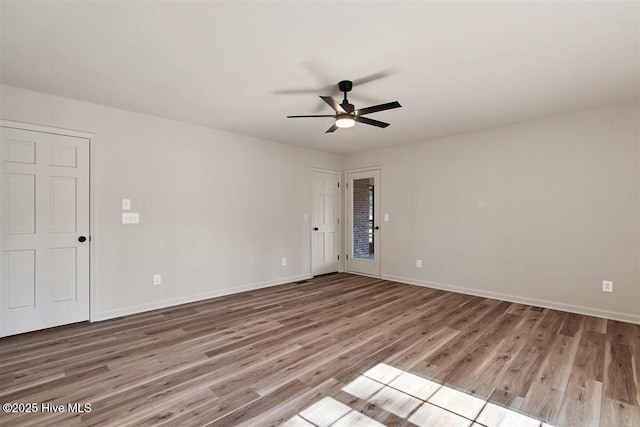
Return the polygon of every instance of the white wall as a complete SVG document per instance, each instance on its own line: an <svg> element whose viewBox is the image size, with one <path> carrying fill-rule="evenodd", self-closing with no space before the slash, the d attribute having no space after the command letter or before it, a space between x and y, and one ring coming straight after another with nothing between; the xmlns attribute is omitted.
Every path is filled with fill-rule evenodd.
<svg viewBox="0 0 640 427"><path fill-rule="evenodd" d="M294 280L310 276L310 224L302 218L311 212L312 167L342 171L342 158L338 156L154 117L0 85L0 118L95 133L93 190L95 230L92 245L95 262L95 319L102 319L142 310ZM121 225L121 198L132 198L132 212L140 212L142 222L138 225ZM163 285L152 286L153 273L162 273ZM282 257L289 259L286 267L281 266Z"/></svg>
<svg viewBox="0 0 640 427"><path fill-rule="evenodd" d="M640 209L639 109L637 104L609 107L387 149L350 155L345 158L345 170L382 164L382 212L390 214L391 221L382 225L382 273L384 277L414 283L632 321L640 322ZM600 291L603 278L615 281L614 293L607 294ZM416 259L423 259L423 269L416 269Z"/></svg>
<svg viewBox="0 0 640 427"><path fill-rule="evenodd" d="M338 156L0 85L0 118L96 133L94 174L95 219L94 250L97 319L307 277L310 273L310 226L302 217L311 211L311 168L350 169L382 164L382 212L391 214L391 221L382 225L382 275L392 279L640 322L640 110L637 104L615 106L349 156ZM132 198L133 212L141 212L141 225L125 226L120 223L122 197ZM600 291L602 279L615 280L615 293L606 295ZM163 273L163 285L152 286L153 273ZM415 259L423 259L423 269L415 269ZM281 257L288 257L288 267L279 266Z"/></svg>

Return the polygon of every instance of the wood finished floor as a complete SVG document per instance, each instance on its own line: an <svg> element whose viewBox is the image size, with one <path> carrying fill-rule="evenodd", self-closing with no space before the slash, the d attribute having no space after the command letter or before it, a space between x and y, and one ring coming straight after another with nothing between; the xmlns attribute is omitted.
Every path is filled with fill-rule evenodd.
<svg viewBox="0 0 640 427"><path fill-rule="evenodd" d="M428 423L430 418L413 406L406 411L383 397L356 396L344 390L363 374L380 363L415 375L556 426L640 426L640 326L346 274L319 277L302 284L289 284L91 324L78 324L0 339L0 402L91 402L92 412L79 415L66 413L0 414L1 425L164 425L264 426L281 424L308 425L298 414L325 397L356 410L341 422L352 426L362 415L386 425L415 425L406 420Z"/></svg>

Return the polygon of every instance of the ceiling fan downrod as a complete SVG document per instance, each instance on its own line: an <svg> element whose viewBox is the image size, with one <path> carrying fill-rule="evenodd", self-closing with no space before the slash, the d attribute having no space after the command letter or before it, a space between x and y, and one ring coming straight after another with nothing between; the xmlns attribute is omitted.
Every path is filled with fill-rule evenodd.
<svg viewBox="0 0 640 427"><path fill-rule="evenodd" d="M338 86L340 91L344 93L344 96L343 103L348 103L347 97L347 93L351 91L353 86L353 82L348 80L344 80L339 82Z"/></svg>

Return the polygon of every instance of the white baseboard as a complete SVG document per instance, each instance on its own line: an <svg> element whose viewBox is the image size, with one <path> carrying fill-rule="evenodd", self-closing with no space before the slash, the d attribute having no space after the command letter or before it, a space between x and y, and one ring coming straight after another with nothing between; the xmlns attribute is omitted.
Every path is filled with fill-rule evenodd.
<svg viewBox="0 0 640 427"><path fill-rule="evenodd" d="M640 316L631 314L608 311L599 309L556 302L538 299L493 292L428 281L424 281L396 276L390 275L383 275L382 279L413 285L449 291L476 296L496 299L511 302L541 307L579 314L592 316L631 323L640 324Z"/></svg>
<svg viewBox="0 0 640 427"><path fill-rule="evenodd" d="M101 312L92 317L91 321L100 321L128 315L169 307L192 302L254 290L309 279L313 277L310 273L301 275L277 279L245 285L237 287L219 289L214 291L165 300L157 301L125 308Z"/></svg>

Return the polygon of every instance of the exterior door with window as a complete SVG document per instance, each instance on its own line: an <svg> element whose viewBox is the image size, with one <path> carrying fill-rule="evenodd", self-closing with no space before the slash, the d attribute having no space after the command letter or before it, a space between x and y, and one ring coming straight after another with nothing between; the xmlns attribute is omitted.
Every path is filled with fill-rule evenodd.
<svg viewBox="0 0 640 427"><path fill-rule="evenodd" d="M348 223L347 254L346 264L348 271L380 277L380 169L347 173Z"/></svg>

